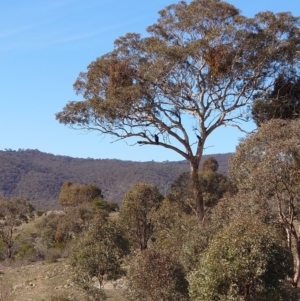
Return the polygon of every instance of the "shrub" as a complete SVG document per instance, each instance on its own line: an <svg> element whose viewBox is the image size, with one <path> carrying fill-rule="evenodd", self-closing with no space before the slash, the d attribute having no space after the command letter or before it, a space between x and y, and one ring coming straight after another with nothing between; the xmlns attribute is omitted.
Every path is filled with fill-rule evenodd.
<svg viewBox="0 0 300 301"><path fill-rule="evenodd" d="M128 252L129 248L127 240L123 238L123 234L114 222L101 219L95 221L85 236L82 237L75 246L69 260L75 272L75 280L88 294L92 300L102 300L105 296L103 289L103 285L106 280L116 280L124 274L122 267L123 258ZM97 288L95 285L95 280L97 283Z"/></svg>
<svg viewBox="0 0 300 301"><path fill-rule="evenodd" d="M188 293L188 284L182 267L170 253L160 250L148 249L141 252L135 257L131 261L128 273L128 285L125 294L126 300L131 301L141 300L146 301L158 300L162 301L166 301L170 300L175 301L180 301L189 300Z"/></svg>
<svg viewBox="0 0 300 301"><path fill-rule="evenodd" d="M39 217L43 215L44 213L44 211L36 210L35 213L37 217Z"/></svg>
<svg viewBox="0 0 300 301"><path fill-rule="evenodd" d="M253 216L236 219L213 238L208 247L201 256L197 271L191 274L190 279L190 296L193 301L220 300L261 300L284 301L300 300L294 296L292 285L287 285L285 281L287 277L293 275L293 262L291 254L282 243L276 231L269 226L257 220Z"/></svg>
<svg viewBox="0 0 300 301"><path fill-rule="evenodd" d="M26 259L30 261L35 261L36 259L36 252L32 243L25 243L21 245L18 248L16 256L16 259L20 259L22 260Z"/></svg>

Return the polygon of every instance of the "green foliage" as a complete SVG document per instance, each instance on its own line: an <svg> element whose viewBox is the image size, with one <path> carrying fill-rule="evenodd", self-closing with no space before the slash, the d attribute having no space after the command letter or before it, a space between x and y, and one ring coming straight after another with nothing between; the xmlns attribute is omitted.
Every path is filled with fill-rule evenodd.
<svg viewBox="0 0 300 301"><path fill-rule="evenodd" d="M6 257L5 250L5 244L1 238L0 239L0 260L6 259L4 258Z"/></svg>
<svg viewBox="0 0 300 301"><path fill-rule="evenodd" d="M138 247L142 250L146 249L149 241L152 236L154 229L153 223L151 219L151 213L159 208L160 205L163 198L159 191L157 187L153 185L144 183L140 183L135 185L130 191L128 191L124 197L123 203L120 209L118 223L124 230L128 238L131 242L134 247Z"/></svg>
<svg viewBox="0 0 300 301"><path fill-rule="evenodd" d="M277 223L282 227L286 234L286 241L287 245L293 252L296 263L294 276L292 280L295 286L300 278L300 246L297 242L300 238L300 233L298 228L300 197L299 174L300 150L299 152L300 136L300 119L290 120L274 119L262 125L257 133L252 135L239 145L236 152L231 161L231 174L236 183L241 194L245 195L250 203L257 207L257 204L264 209L265 218Z"/></svg>
<svg viewBox="0 0 300 301"><path fill-rule="evenodd" d="M166 197L163 201L159 209L151 213L151 220L153 221L154 229L154 233L153 235L155 247L163 250L167 250L175 256L181 263L187 272L194 268L199 259L201 252L206 248L211 229L205 225L199 227L199 219L185 203L180 199Z"/></svg>
<svg viewBox="0 0 300 301"><path fill-rule="evenodd" d="M239 145L235 154L231 160L230 175L238 185L238 189L250 193L252 191L264 199L273 197L275 192L281 193L282 201L286 196L292 188L292 194L296 196L299 192L298 187L298 170L297 163L300 157L298 145L300 141L299 120L291 120L293 121L274 119L264 124L257 133L250 136Z"/></svg>
<svg viewBox="0 0 300 301"><path fill-rule="evenodd" d="M199 221L196 215L196 208L192 191L191 179L188 173L183 174L171 185L170 192L163 201L159 209L151 214L154 225L155 232L154 233L155 245L164 249L171 250L177 256L187 272L193 270L198 262L202 251L207 247L210 237L220 228L215 221L211 219L211 212L213 208L220 199L226 195L231 196L235 193L236 189L229 179L222 175L216 172L218 163L212 156L202 165L202 169L198 173L200 185L206 206L207 215L205 223L199 227ZM222 217L220 221L224 224Z"/></svg>
<svg viewBox="0 0 300 301"><path fill-rule="evenodd" d="M131 260L127 278L128 278L128 283L124 298L129 301L143 300L146 301L158 300L165 301L180 301L189 300L188 293L188 284L184 273L183 268L171 253L155 249L146 249Z"/></svg>
<svg viewBox="0 0 300 301"><path fill-rule="evenodd" d="M215 157L209 157L204 161L199 174L199 178L201 190L203 194L204 203L206 207L213 207L224 195L233 196L237 191L237 189L233 183L229 178L218 172L219 164Z"/></svg>
<svg viewBox="0 0 300 301"><path fill-rule="evenodd" d="M233 221L230 225L216 235L202 255L197 270L190 275L190 296L193 301L222 300L243 300L247 301L266 300L296 300L293 294L288 296L289 292L294 293L292 287L285 283L287 276L293 275L293 262L291 253L282 243L274 229L250 216Z"/></svg>
<svg viewBox="0 0 300 301"><path fill-rule="evenodd" d="M107 213L118 211L119 207L119 205L115 202L111 201L107 201L102 198L98 197L94 199L93 198L92 205L96 208L102 210L109 212Z"/></svg>
<svg viewBox="0 0 300 301"><path fill-rule="evenodd" d="M55 239L55 233L60 232L62 238L62 235L65 241L67 233L63 232L62 228L63 228L64 221L66 220L66 215L64 214L59 214L51 213L41 220L37 225L37 230L40 231L39 234L41 238L42 243L48 248L53 248L55 245L56 240ZM57 230L60 228L60 231Z"/></svg>
<svg viewBox="0 0 300 301"><path fill-rule="evenodd" d="M35 213L37 217L39 217L43 215L44 213L44 211L38 210L36 210Z"/></svg>
<svg viewBox="0 0 300 301"><path fill-rule="evenodd" d="M237 191L237 189L232 181L227 177L222 174L217 172L218 168L218 161L213 157L208 157L203 163L202 167L198 173L199 183L199 187L201 191L203 196L204 204L206 206L206 210L210 207L212 207L225 195L233 196ZM187 213L195 213L196 207L192 189L191 176L187 173L182 173L172 184L170 188L170 192L167 197L175 202L181 202L181 209Z"/></svg>
<svg viewBox="0 0 300 301"><path fill-rule="evenodd" d="M108 215L107 211L101 210L95 210L92 204L82 204L75 207L66 208L67 210L49 214L38 223L37 228L43 244L48 248L63 248L71 240L78 235L85 231L89 228L90 223L96 214L101 215L106 218Z"/></svg>
<svg viewBox="0 0 300 301"><path fill-rule="evenodd" d="M210 169L204 169L199 172L199 176L200 184L203 194L204 203L206 207L212 207L226 194L231 196L235 194L237 190L233 183L225 176L214 171Z"/></svg>
<svg viewBox="0 0 300 301"><path fill-rule="evenodd" d="M124 272L121 266L123 258L129 251L128 241L124 237L122 231L118 228L114 222L100 218L95 220L86 234L81 237L74 248L70 257L70 262L74 269L75 275L75 281L95 300L102 300L104 297L104 293L102 289L103 283L107 280L115 280L124 274ZM96 279L97 283L94 283L94 279Z"/></svg>
<svg viewBox="0 0 300 301"><path fill-rule="evenodd" d="M170 189L169 194L165 197L172 203L174 203L174 205L177 209L177 211L181 211L190 214L194 212L195 214L195 202L193 197L191 181L189 173L183 173L172 183Z"/></svg>
<svg viewBox="0 0 300 301"><path fill-rule="evenodd" d="M35 255L34 245L31 243L25 243L21 245L18 248L16 256L17 259L23 259L27 257L29 257L33 258Z"/></svg>
<svg viewBox="0 0 300 301"><path fill-rule="evenodd" d="M252 115L254 120L259 127L264 123L272 119L296 119L300 117L300 107L299 103L300 97L300 80L299 76L297 76L295 71L291 72L291 70L288 75L280 74L276 79L274 83L272 91L268 91L262 95L258 95L253 104L252 109Z"/></svg>

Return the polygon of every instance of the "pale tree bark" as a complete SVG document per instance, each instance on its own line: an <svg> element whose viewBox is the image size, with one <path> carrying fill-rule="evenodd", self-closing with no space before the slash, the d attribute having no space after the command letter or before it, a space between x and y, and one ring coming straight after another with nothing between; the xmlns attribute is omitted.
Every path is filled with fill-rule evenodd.
<svg viewBox="0 0 300 301"><path fill-rule="evenodd" d="M274 176L276 185L274 185L275 199L276 197L278 212L279 220L286 233L286 242L287 246L293 254L294 260L294 273L293 277L291 281L293 286L297 287L300 277L300 232L297 231L295 224L296 209L297 197L294 196L294 192L291 188L292 186L297 185L294 181L295 175L288 177L282 176L281 180L275 178ZM286 190L290 192L289 198L281 196L281 191L277 188L282 184L286 187L291 187ZM292 179L293 184L280 181L283 179ZM287 207L284 211L283 204L287 204ZM284 174L286 170L282 170L282 174ZM293 170L292 166L290 169Z"/></svg>
<svg viewBox="0 0 300 301"><path fill-rule="evenodd" d="M295 271L293 279L293 284L296 288L300 278L300 239L299 234L298 236L296 232L294 236L295 237L293 237L295 241L295 256L294 254L295 260Z"/></svg>

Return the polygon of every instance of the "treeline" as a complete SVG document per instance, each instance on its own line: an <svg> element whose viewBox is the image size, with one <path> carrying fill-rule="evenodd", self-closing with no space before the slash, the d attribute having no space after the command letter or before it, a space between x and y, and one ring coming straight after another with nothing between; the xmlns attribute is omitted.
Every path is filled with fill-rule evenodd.
<svg viewBox="0 0 300 301"><path fill-rule="evenodd" d="M124 194L134 183L145 182L153 184L157 186L163 194L167 193L171 183L183 173L189 171L189 165L186 161L166 162L141 162L123 161L115 159L87 159L75 158L64 156L58 156L41 152L37 150L21 150L16 151L8 149L4 151L0 151L0 195L10 197L14 197L22 195L27 196L35 207L41 210L52 209L58 208L58 197L61 186L66 181L84 184L96 184L102 189L105 199L111 200L120 203ZM219 172L225 174L228 170L228 163L231 153L213 155L219 163ZM203 161L204 159L210 156L204 156Z"/></svg>

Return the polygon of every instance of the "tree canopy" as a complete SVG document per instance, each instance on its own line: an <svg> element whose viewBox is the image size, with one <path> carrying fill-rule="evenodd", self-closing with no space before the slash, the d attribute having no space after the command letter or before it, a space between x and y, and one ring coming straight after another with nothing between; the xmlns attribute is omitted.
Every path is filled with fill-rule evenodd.
<svg viewBox="0 0 300 301"><path fill-rule="evenodd" d="M106 300L103 290L104 281L117 279L125 273L122 267L123 257L129 252L128 241L124 238L123 233L116 225L113 221L109 221L95 218L90 228L74 247L72 254L70 257L70 262L74 269L75 275L75 281L81 285L93 298L92 300ZM93 279L97 280L98 288L93 281Z"/></svg>
<svg viewBox="0 0 300 301"><path fill-rule="evenodd" d="M253 118L258 126L272 119L296 119L300 117L300 77L295 74L280 74L276 79L272 90L257 96L253 103L252 112Z"/></svg>
<svg viewBox="0 0 300 301"><path fill-rule="evenodd" d="M62 186L60 191L59 198L59 202L62 206L66 207L67 206L76 206L80 204L89 203L90 203L97 198L103 198L102 192L100 188L96 185L92 184L85 185L76 183L73 183L69 181L65 181Z"/></svg>
<svg viewBox="0 0 300 301"><path fill-rule="evenodd" d="M20 197L14 198L0 197L0 238L5 245L7 250L7 258L9 259L13 257L12 249L18 237L14 233L15 228L25 222L27 223L30 219L34 217L33 214L34 208L29 202L27 197Z"/></svg>
<svg viewBox="0 0 300 301"><path fill-rule="evenodd" d="M279 224L285 232L287 244L292 251L295 259L295 272L293 278L294 286L298 283L300 276L300 244L299 246L300 233L298 228L300 197L299 177L300 157L300 119L290 120L274 119L263 124L257 133L253 134L239 145L231 160L230 174L238 186L239 194L243 193L246 197L248 203L252 202L252 212L257 203L261 208L265 207L265 215L267 220Z"/></svg>
<svg viewBox="0 0 300 301"><path fill-rule="evenodd" d="M149 301L155 300L166 301L170 300L179 301L189 301L188 290L188 283L185 277L182 265L180 264L170 252L154 249L149 249L140 253L134 258L132 260L129 268L127 277L128 281L128 285L125 291L125 300L130 301L142 300Z"/></svg>
<svg viewBox="0 0 300 301"><path fill-rule="evenodd" d="M300 40L299 19L288 12L284 13L261 12L250 18L242 16L237 8L226 2L218 0L194 0L188 4L184 1L168 6L160 11L158 21L147 28L148 36L144 37L136 33L129 33L115 41L114 49L98 58L89 65L86 72L81 72L74 85L75 92L82 95L84 100L78 101L71 101L55 116L59 122L76 129L96 130L103 134L111 135L117 140L131 138L132 144L147 145L157 145L175 151L190 162L194 191L199 218L204 219L203 199L197 178L197 173L207 137L220 126L230 125L240 128L239 121L247 119L246 105L251 104L254 95L273 86L278 75L292 68L299 62L299 46Z"/></svg>
<svg viewBox="0 0 300 301"><path fill-rule="evenodd" d="M289 251L285 247L274 229L264 224L257 220L252 216L243 217L234 221L214 237L207 248L202 255L199 263L198 270L191 274L190 279L190 292L191 300L195 301L218 300L241 300L245 301L258 300L299 300L292 295L288 296L289 290L285 288L284 284L287 276L291 276L293 272L293 262ZM289 292L293 292L292 287Z"/></svg>
<svg viewBox="0 0 300 301"><path fill-rule="evenodd" d="M133 246L136 247L138 246L141 250L147 249L149 241L152 236L154 229L153 221L151 220L150 213L158 209L160 205L163 198L156 186L149 184L144 183L140 183L135 185L132 189L125 194L122 206L121 205L118 222L124 230Z"/></svg>

